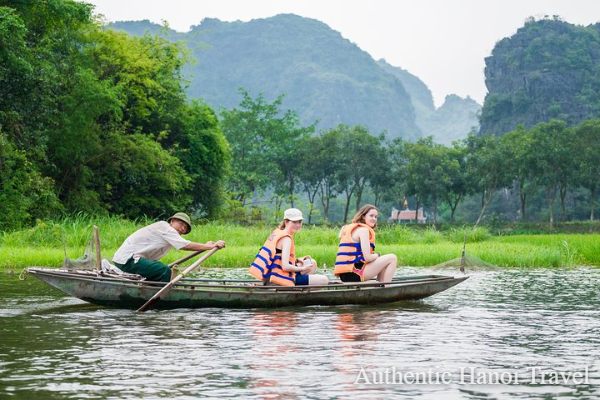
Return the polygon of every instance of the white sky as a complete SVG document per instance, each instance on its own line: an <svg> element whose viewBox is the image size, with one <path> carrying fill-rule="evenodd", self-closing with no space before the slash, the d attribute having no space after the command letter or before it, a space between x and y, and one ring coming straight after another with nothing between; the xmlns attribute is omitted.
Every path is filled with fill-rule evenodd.
<svg viewBox="0 0 600 400"><path fill-rule="evenodd" d="M447 94L468 95L481 104L487 91L484 82L484 58L489 56L497 41L516 32L530 15L539 19L545 15L558 15L567 22L586 25L600 21L600 1L596 0L394 0L166 0L84 0L95 5L97 13L102 14L107 22L146 19L156 22L167 21L172 29L184 32L208 17L228 21L264 18L283 13L292 13L322 21L367 52L375 59L384 58L392 65L402 67L420 78L432 91L436 106L440 106Z"/></svg>

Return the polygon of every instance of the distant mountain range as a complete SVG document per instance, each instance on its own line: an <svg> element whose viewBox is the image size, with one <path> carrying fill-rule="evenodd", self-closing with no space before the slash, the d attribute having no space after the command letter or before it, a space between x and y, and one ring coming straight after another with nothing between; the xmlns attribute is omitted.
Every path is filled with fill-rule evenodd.
<svg viewBox="0 0 600 400"><path fill-rule="evenodd" d="M436 142L448 145L454 141L465 137L469 133L478 131L479 127L478 118L481 108L477 102L469 97L463 98L453 94L447 95L441 107L435 109L431 91L420 79L401 68L392 66L382 59L377 62L384 70L397 78L408 92L415 111L417 125L424 136L433 136Z"/></svg>
<svg viewBox="0 0 600 400"><path fill-rule="evenodd" d="M600 117L600 23L587 26L573 25L556 17L538 20L530 19L513 35L497 42L490 57L486 58L485 77L488 91L481 114L481 134L490 133L500 135L510 131L521 125L527 128L554 118L563 120L569 125L575 125L587 119Z"/></svg>
<svg viewBox="0 0 600 400"><path fill-rule="evenodd" d="M366 126L374 135L386 131L388 136L414 140L422 136L432 135L438 142L447 144L455 139L465 137L470 131L479 129L478 118L480 106L470 98L463 99L455 95L449 95L440 109L435 109L430 91L422 81L405 70L390 65L383 60L376 61L368 54L322 22L290 14L281 14L273 17L242 22L224 22L217 19L206 19L186 33L180 33L146 21L113 22L108 28L126 31L131 35L157 34L171 40L182 41L188 46L197 62L187 66L185 72L190 82L188 92L191 97L203 99L216 110L236 107L241 99L238 88L244 88L254 96L263 93L268 100L285 93L283 106L297 112L302 122L308 124L318 121L318 129L329 129L341 123L350 125L359 124Z"/></svg>

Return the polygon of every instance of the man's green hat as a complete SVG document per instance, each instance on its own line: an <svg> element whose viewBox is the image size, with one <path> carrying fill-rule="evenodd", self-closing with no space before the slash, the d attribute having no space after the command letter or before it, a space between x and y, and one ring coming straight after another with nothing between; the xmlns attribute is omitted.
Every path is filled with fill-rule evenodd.
<svg viewBox="0 0 600 400"><path fill-rule="evenodd" d="M167 218L167 222L169 222L173 219L177 219L183 222L187 225L188 228L186 234L192 231L192 225L190 217L185 213L181 212L178 212L172 216L168 219Z"/></svg>

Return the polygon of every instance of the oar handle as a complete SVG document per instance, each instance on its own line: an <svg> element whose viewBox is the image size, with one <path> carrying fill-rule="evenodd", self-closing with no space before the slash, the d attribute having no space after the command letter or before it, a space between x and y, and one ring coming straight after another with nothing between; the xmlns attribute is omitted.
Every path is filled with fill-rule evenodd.
<svg viewBox="0 0 600 400"><path fill-rule="evenodd" d="M170 284L176 282L195 269L203 262L213 254L221 248L216 247L212 249L206 254L193 263L185 269L176 277L170 282Z"/></svg>
<svg viewBox="0 0 600 400"><path fill-rule="evenodd" d="M172 268L173 266L178 265L190 259L195 257L205 251L206 250L199 250L185 256L172 262L173 263L168 264L168 267Z"/></svg>
<svg viewBox="0 0 600 400"><path fill-rule="evenodd" d="M178 275L174 278L162 288L143 305L136 311L143 312L152 304L164 294L168 293L168 292L172 287L176 283L186 275L195 269L203 262L214 253L220 249L216 246L206 254L189 266Z"/></svg>

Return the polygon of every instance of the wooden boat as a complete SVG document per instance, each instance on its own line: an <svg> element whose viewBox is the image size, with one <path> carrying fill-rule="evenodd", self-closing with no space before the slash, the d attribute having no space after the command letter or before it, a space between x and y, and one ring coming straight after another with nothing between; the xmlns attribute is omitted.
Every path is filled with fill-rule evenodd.
<svg viewBox="0 0 600 400"><path fill-rule="evenodd" d="M421 299L443 291L467 279L469 276L455 277L436 275L423 275L396 278L390 283L385 284L374 281L359 283L347 283L335 282L322 286L299 286L293 287L265 286L258 282L245 280L191 279L185 278L178 282L167 294L154 304L153 308L163 309L217 307L224 308L267 308L293 306L361 304L378 304ZM166 283L129 279L115 275L92 271L73 271L32 267L27 269L28 273L67 294L91 303L106 306L137 309L161 289Z"/></svg>

